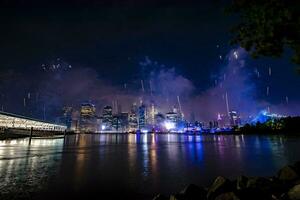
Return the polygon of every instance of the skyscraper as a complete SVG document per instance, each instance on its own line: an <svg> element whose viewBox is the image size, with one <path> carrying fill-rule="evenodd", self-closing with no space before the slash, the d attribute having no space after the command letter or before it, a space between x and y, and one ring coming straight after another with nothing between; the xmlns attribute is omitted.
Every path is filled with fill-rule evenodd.
<svg viewBox="0 0 300 200"><path fill-rule="evenodd" d="M121 118L119 114L115 114L117 115L113 115L113 117L112 126L115 131L120 131L122 129L121 124Z"/></svg>
<svg viewBox="0 0 300 200"><path fill-rule="evenodd" d="M84 117L95 117L96 110L95 105L94 105L90 103L82 103L81 106L81 116Z"/></svg>
<svg viewBox="0 0 300 200"><path fill-rule="evenodd" d="M80 131L83 132L95 132L97 131L96 114L96 110L95 105L94 105L90 103L83 103L81 104L80 117Z"/></svg>
<svg viewBox="0 0 300 200"><path fill-rule="evenodd" d="M139 105L138 112L138 125L140 130L146 127L146 107L143 103L140 107Z"/></svg>
<svg viewBox="0 0 300 200"><path fill-rule="evenodd" d="M124 133L125 132L128 130L129 123L128 118L129 118L129 114L127 112L123 112L119 114L120 116L121 129Z"/></svg>
<svg viewBox="0 0 300 200"><path fill-rule="evenodd" d="M130 111L128 115L128 127L129 125L128 130L130 132L135 132L138 128L138 115L137 117L138 110L137 105L134 103L132 106Z"/></svg>
<svg viewBox="0 0 300 200"><path fill-rule="evenodd" d="M103 115L102 124L102 130L112 130L113 121L112 108L111 106L106 106L103 108L102 117Z"/></svg>
<svg viewBox="0 0 300 200"><path fill-rule="evenodd" d="M150 123L153 127L155 124L155 116L157 113L157 111L156 111L154 103L152 103L149 109L149 125Z"/></svg>

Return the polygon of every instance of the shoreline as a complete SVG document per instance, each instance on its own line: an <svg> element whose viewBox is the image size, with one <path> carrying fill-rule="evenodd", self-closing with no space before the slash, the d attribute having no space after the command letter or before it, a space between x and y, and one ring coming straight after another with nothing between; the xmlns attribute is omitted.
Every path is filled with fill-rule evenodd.
<svg viewBox="0 0 300 200"><path fill-rule="evenodd" d="M237 179L231 180L222 176L218 176L209 187L202 186L198 186L194 184L187 185L182 191L169 195L159 194L154 197L153 200L252 200L256 199L271 200L300 200L300 160L291 165L287 165L281 168L276 174L271 177L249 177L241 175L236 178Z"/></svg>
<svg viewBox="0 0 300 200"><path fill-rule="evenodd" d="M193 132L185 133L132 133L85 133L65 132L67 133L61 132L39 131L33 131L35 132L32 136L32 138L39 139L63 138L66 135L81 135L79 134L86 135L84 134L91 135L107 135L111 134L116 135L131 135L129 134L138 135L145 135L149 134L162 135L172 134L176 135L197 136L210 136L208 135L214 136L212 135L219 136L246 136L250 135L263 136L292 136L290 137L300 136L300 133L296 133L276 132L267 132L247 133L239 131L231 131L225 132L209 133L207 132L203 133L199 132L191 133ZM27 138L31 137L29 132L18 133L18 132L19 131L15 130L11 132L8 132L0 133L0 140L7 140L16 139Z"/></svg>

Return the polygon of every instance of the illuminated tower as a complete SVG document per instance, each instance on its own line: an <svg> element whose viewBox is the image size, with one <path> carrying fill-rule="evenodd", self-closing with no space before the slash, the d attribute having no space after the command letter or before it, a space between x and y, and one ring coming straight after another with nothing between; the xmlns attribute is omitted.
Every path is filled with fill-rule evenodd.
<svg viewBox="0 0 300 200"><path fill-rule="evenodd" d="M95 132L97 131L97 127L96 110L95 105L94 105L90 103L83 103L81 104L80 117L80 128L81 132Z"/></svg>
<svg viewBox="0 0 300 200"><path fill-rule="evenodd" d="M154 103L152 103L150 108L149 111L149 122L153 127L155 124L155 116L157 113L155 108Z"/></svg>
<svg viewBox="0 0 300 200"><path fill-rule="evenodd" d="M110 106L106 106L103 108L102 117L103 115L102 126L102 130L111 130L112 128L113 118L112 111L112 107Z"/></svg>
<svg viewBox="0 0 300 200"><path fill-rule="evenodd" d="M81 117L95 117L95 114L96 110L95 105L94 105L90 103L82 103L81 106Z"/></svg>
<svg viewBox="0 0 300 200"><path fill-rule="evenodd" d="M132 106L130 113L128 115L128 119L129 131L131 132L135 132L138 128L138 121L137 119L138 115L137 117L138 110L137 105L134 103Z"/></svg>
<svg viewBox="0 0 300 200"><path fill-rule="evenodd" d="M138 109L138 123L139 129L145 128L146 124L146 107L143 103Z"/></svg>

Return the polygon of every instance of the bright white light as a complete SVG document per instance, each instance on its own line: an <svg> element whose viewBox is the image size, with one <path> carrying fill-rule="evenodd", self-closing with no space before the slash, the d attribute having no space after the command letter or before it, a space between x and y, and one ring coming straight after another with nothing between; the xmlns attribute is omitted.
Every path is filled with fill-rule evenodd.
<svg viewBox="0 0 300 200"><path fill-rule="evenodd" d="M106 128L105 124L104 126L103 124L101 127L102 130L105 130Z"/></svg>
<svg viewBox="0 0 300 200"><path fill-rule="evenodd" d="M175 127L175 123L171 122L165 122L165 124L164 124L166 129L169 130L176 128Z"/></svg>
<svg viewBox="0 0 300 200"><path fill-rule="evenodd" d="M233 52L235 59L238 59L238 55L237 51L235 51Z"/></svg>
<svg viewBox="0 0 300 200"><path fill-rule="evenodd" d="M144 133L148 133L148 130L146 129L142 129L141 132Z"/></svg>

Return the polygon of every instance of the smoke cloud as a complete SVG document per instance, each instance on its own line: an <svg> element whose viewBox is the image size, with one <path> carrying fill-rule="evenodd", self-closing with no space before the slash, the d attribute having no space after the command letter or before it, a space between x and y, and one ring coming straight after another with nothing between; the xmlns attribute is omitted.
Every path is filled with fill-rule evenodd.
<svg viewBox="0 0 300 200"><path fill-rule="evenodd" d="M26 73L21 74L16 72L4 73L5 77L1 79L1 104L6 111L42 118L42 114L46 108L47 119L53 119L62 114L62 108L65 106L71 106L78 110L81 103L89 101L96 105L98 115L102 115L102 108L106 105L112 105L112 102L118 102L123 111L128 111L133 103L138 103L143 102L148 105L153 103L161 113L165 113L169 111L174 107L178 107L177 97L180 97L183 112L188 120L195 117L196 120L207 122L216 119L218 113L227 115L227 111L225 97L227 92L229 109L238 111L242 118L246 119L250 116L254 116L263 109L269 108L273 112L277 112L287 115L298 115L300 110L299 104L288 100L284 101L278 105L273 105L257 96L257 85L254 78L255 74L250 66L247 66L247 61L248 55L241 47L230 51L226 57L224 65L215 78L211 80L211 87L199 93L196 92L197 87L186 77L176 72L176 68L170 68L152 61L148 56L145 61L138 64L141 66L141 80L135 80L121 85L116 85L100 76L95 69L83 67L73 67L65 62L53 63L47 65L43 64L41 68L34 73L34 79L32 74ZM24 106L24 98L26 101Z"/></svg>

